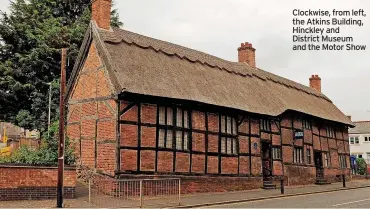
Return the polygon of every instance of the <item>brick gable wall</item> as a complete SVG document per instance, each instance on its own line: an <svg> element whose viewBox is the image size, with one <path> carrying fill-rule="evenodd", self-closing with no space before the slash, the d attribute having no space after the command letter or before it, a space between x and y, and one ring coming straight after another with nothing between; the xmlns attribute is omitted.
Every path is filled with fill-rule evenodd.
<svg viewBox="0 0 370 209"><path fill-rule="evenodd" d="M87 57L82 69L78 75L69 100L67 123L67 135L73 144L79 165L92 169L96 169L101 171L106 174L113 175L116 168L116 129L117 113L116 102L112 97L112 85L107 74L106 68L97 51L94 43L92 43Z"/></svg>

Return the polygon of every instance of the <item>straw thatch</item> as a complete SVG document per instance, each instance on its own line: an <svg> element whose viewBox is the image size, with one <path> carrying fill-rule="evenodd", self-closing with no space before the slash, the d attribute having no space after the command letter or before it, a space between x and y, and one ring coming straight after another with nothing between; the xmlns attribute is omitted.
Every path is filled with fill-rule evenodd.
<svg viewBox="0 0 370 209"><path fill-rule="evenodd" d="M227 61L192 49L147 37L117 28L112 31L100 30L94 26L106 55L110 63L112 73L122 92L128 92L140 94L194 101L220 106L232 108L254 113L277 116L288 110L293 110L321 118L353 126L352 122L324 95L310 88L292 81L262 70L251 68L248 64Z"/></svg>

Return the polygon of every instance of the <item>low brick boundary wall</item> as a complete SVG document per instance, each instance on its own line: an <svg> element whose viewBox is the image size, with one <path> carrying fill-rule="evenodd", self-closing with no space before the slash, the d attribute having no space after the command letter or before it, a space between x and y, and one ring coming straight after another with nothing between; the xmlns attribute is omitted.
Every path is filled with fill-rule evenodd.
<svg viewBox="0 0 370 209"><path fill-rule="evenodd" d="M56 198L57 194L57 167L24 166L20 165L4 165L0 164L0 201L25 200L31 200L52 199ZM68 199L75 198L76 178L76 171L75 167L65 167L64 174L64 198Z"/></svg>

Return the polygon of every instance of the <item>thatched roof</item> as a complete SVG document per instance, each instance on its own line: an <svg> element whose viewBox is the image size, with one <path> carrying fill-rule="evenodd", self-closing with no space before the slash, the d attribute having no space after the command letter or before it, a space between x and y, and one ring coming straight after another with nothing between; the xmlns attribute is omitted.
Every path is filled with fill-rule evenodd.
<svg viewBox="0 0 370 209"><path fill-rule="evenodd" d="M100 30L92 23L92 29L100 41L108 60L111 70L119 91L193 101L236 109L249 112L273 116L277 116L288 110L298 111L306 114L352 126L351 122L326 96L308 87L265 71L252 68L247 63L231 62L191 49L170 43L158 40L114 27L112 31Z"/></svg>

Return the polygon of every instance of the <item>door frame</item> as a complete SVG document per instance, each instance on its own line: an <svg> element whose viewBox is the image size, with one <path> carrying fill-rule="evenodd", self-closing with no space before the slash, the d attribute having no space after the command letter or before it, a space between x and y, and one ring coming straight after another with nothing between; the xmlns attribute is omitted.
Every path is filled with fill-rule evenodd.
<svg viewBox="0 0 370 209"><path fill-rule="evenodd" d="M322 178L324 177L324 173L323 158L323 152L321 151L314 151L314 160L316 171L316 178Z"/></svg>
<svg viewBox="0 0 370 209"><path fill-rule="evenodd" d="M273 167L272 150L272 143L270 142L265 141L261 141L261 154L262 168L262 172L263 180L271 180L271 178L273 175ZM268 161L268 168L265 168L264 163L264 162ZM269 157L265 159L265 155L267 151Z"/></svg>

